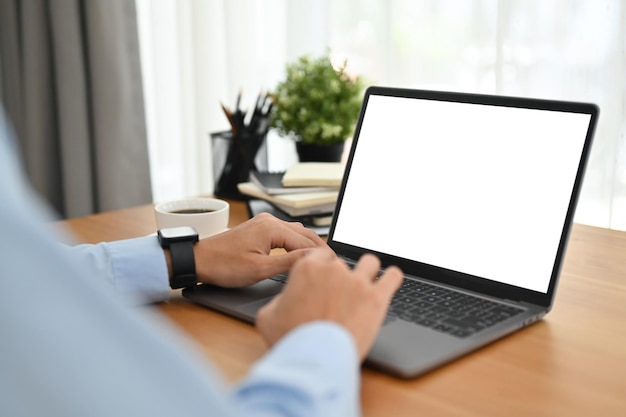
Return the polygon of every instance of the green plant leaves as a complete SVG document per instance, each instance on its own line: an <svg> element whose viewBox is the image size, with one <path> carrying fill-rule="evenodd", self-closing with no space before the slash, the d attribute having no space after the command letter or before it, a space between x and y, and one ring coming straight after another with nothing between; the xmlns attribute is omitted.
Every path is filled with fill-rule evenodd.
<svg viewBox="0 0 626 417"><path fill-rule="evenodd" d="M334 68L328 56L314 58L306 55L287 65L285 81L280 82L272 96L274 100L273 126L278 130L279 134L305 143L327 145L345 141L353 132L360 108L363 87L361 77L351 77L345 72L346 61L338 68Z"/></svg>

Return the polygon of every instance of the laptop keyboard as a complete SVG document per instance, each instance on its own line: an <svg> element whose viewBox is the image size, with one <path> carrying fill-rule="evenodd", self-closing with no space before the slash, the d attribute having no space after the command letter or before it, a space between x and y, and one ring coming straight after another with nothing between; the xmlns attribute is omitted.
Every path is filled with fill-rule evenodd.
<svg viewBox="0 0 626 417"><path fill-rule="evenodd" d="M463 338L471 335L523 312L523 309L511 306L452 290L418 281L405 279L401 287L394 296L386 318L387 322L400 319L412 322L440 332Z"/></svg>
<svg viewBox="0 0 626 417"><path fill-rule="evenodd" d="M401 287L396 293L393 298L384 323L386 323L399 319L415 323L449 335L464 338L523 312L523 309L507 305L453 290L414 280L405 279ZM270 278L281 283L286 283L288 277L287 274L281 274Z"/></svg>

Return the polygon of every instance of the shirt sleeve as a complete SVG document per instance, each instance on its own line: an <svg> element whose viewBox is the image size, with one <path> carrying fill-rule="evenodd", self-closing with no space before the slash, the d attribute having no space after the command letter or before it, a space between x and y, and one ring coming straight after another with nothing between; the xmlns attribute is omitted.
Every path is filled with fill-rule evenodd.
<svg viewBox="0 0 626 417"><path fill-rule="evenodd" d="M253 367L248 377L231 389L227 389L217 372L207 362L207 358L180 330L150 308L131 308L113 294L107 280L122 292L159 292L168 286L165 262L155 236L107 244L63 246L43 228L42 211L35 209L35 201L28 189L18 186L19 173L13 167L2 112L0 108L0 193L5 197L0 207L0 226L4 234L0 242L0 275L4 297L0 307L0 370L0 415L15 416L47 415L52 417L79 416L107 417L115 415L162 416L303 416L357 416L358 367L356 350L346 330L334 324L322 322L304 325L290 333ZM151 280L159 281L158 288L152 286Z"/></svg>
<svg viewBox="0 0 626 417"><path fill-rule="evenodd" d="M98 278L108 281L113 287L118 295L127 300L132 304L139 304L157 302L167 299L170 293L168 273L164 253L155 236L144 237L94 244L84 244L66 248L77 260L98 271Z"/></svg>
<svg viewBox="0 0 626 417"><path fill-rule="evenodd" d="M239 405L242 415L280 416L278 415L343 417L360 415L359 400L359 364L357 350L346 329L332 322L314 322L298 327L285 337L259 362L255 365L247 377L234 391L234 403Z"/></svg>

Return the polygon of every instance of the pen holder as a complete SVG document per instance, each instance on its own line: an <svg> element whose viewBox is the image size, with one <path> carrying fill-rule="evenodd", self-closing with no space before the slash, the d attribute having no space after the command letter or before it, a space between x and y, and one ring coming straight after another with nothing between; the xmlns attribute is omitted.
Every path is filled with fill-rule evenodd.
<svg viewBox="0 0 626 417"><path fill-rule="evenodd" d="M245 200L249 198L238 191L237 184L248 181L250 169L267 170L267 153L265 144L267 133L257 136L245 130L235 135L230 131L211 133L213 161L213 172L215 181L214 190L214 195L224 198L240 200Z"/></svg>

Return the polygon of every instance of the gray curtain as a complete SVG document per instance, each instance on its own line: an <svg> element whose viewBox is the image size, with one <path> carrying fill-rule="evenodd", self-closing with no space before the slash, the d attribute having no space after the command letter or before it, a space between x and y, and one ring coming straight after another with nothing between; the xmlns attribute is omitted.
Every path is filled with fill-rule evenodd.
<svg viewBox="0 0 626 417"><path fill-rule="evenodd" d="M18 135L26 170L34 186L63 217L72 217L152 202L135 4L135 0L0 0L0 91L3 103Z"/></svg>

